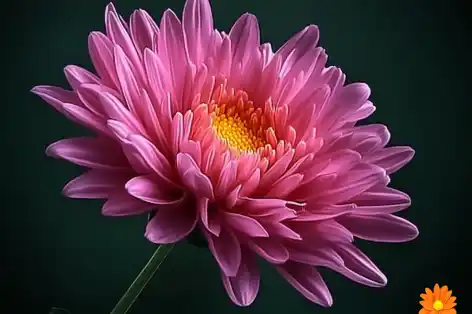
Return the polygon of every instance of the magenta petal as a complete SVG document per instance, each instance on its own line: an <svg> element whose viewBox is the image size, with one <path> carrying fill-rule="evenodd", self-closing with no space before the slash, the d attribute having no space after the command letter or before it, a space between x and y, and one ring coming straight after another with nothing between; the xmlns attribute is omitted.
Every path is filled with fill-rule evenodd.
<svg viewBox="0 0 472 314"><path fill-rule="evenodd" d="M82 198L86 199L105 198L109 197L112 192L123 187L126 181L129 179L130 175L126 172L109 171L103 170L93 169L70 181L64 188L63 193L64 195L71 198Z"/></svg>
<svg viewBox="0 0 472 314"><path fill-rule="evenodd" d="M236 304L240 306L248 306L253 303L258 293L260 280L259 270L252 252L245 251L242 257L242 260L239 268L235 276L228 277L222 272L222 282L231 300Z"/></svg>
<svg viewBox="0 0 472 314"><path fill-rule="evenodd" d="M300 263L309 265L314 266L319 266L328 267L332 269L335 269L342 266L344 262L341 257L337 254L335 250L331 248L326 246L322 246L318 248L304 247L300 243L299 247L290 247L289 252L290 260Z"/></svg>
<svg viewBox="0 0 472 314"><path fill-rule="evenodd" d="M60 112L63 112L63 105L67 103L74 104L78 104L80 102L77 96L74 92L63 89L63 88L51 86L35 86L31 91L42 98L46 102L52 106Z"/></svg>
<svg viewBox="0 0 472 314"><path fill-rule="evenodd" d="M229 212L224 212L225 222L230 226L236 230L251 237L269 237L269 234L260 223L256 220L250 217L241 214Z"/></svg>
<svg viewBox="0 0 472 314"><path fill-rule="evenodd" d="M101 118L87 109L76 105L70 104L63 104L63 110L64 114L72 120L100 133L104 135L111 135L110 130L106 127L105 120Z"/></svg>
<svg viewBox="0 0 472 314"><path fill-rule="evenodd" d="M233 65L241 62L245 63L247 60L251 52L259 48L260 42L259 26L257 19L253 14L245 13L237 20L233 26L230 31L229 36L231 40L231 45L233 56Z"/></svg>
<svg viewBox="0 0 472 314"><path fill-rule="evenodd" d="M374 153L373 155L366 158L367 161L385 169L388 174L394 173L401 168L406 164L413 158L415 151L410 147L399 146L395 147L389 147Z"/></svg>
<svg viewBox="0 0 472 314"><path fill-rule="evenodd" d="M204 230L203 231L207 239L209 248L213 254L221 269L226 276L233 277L237 274L239 267L241 263L241 246L239 241L232 231L228 229L221 229L219 236L215 236L211 234Z"/></svg>
<svg viewBox="0 0 472 314"><path fill-rule="evenodd" d="M109 199L105 203L102 208L102 214L106 216L120 216L139 215L150 211L155 205L143 202L126 193L126 192L123 188L122 190L113 194L109 196Z"/></svg>
<svg viewBox="0 0 472 314"><path fill-rule="evenodd" d="M383 186L379 186L371 189L354 198L352 201L357 205L354 211L357 214L367 214L369 215L394 213L402 210L410 206L411 200L408 195L400 191Z"/></svg>
<svg viewBox="0 0 472 314"><path fill-rule="evenodd" d="M347 201L360 194L377 184L387 183L388 178L384 169L370 164L359 164L345 174L344 177L339 179L335 187L322 191L318 197L323 200L330 200L336 203L341 203Z"/></svg>
<svg viewBox="0 0 472 314"><path fill-rule="evenodd" d="M344 262L344 265L337 267L332 267L329 265L326 266L340 273L353 281L357 282L364 285L374 287L384 287L387 283L387 278L368 257L352 244L339 244L335 248L337 252Z"/></svg>
<svg viewBox="0 0 472 314"><path fill-rule="evenodd" d="M52 144L46 149L46 153L50 156L67 160L78 165L90 168L113 170L127 170L127 163L119 149L116 148L115 144L101 140L93 138L80 137L61 140Z"/></svg>
<svg viewBox="0 0 472 314"><path fill-rule="evenodd" d="M287 249L281 244L273 239L255 238L249 242L249 247L260 256L269 262L273 264L281 264L286 262L289 258L289 253Z"/></svg>
<svg viewBox="0 0 472 314"><path fill-rule="evenodd" d="M113 44L107 36L102 33L98 32L93 32L89 35L88 42L89 52L93 65L102 81L106 85L110 87L118 88L118 82L114 65L113 56Z"/></svg>
<svg viewBox="0 0 472 314"><path fill-rule="evenodd" d="M410 222L400 217L389 214L365 215L360 215L350 214L336 219L357 237L366 240L378 242L404 242L412 240L417 237L419 232L416 226Z"/></svg>
<svg viewBox="0 0 472 314"><path fill-rule="evenodd" d="M182 22L186 43L186 49L192 61L198 66L203 60L207 49L212 48L208 46L211 42L211 37L214 31L213 20L210 4L208 0L188 0L185 4L183 12Z"/></svg>
<svg viewBox="0 0 472 314"><path fill-rule="evenodd" d="M163 187L162 180L154 175L145 175L141 176L135 177L126 183L125 187L129 194L137 198L149 203L165 206L166 205L176 205L182 202L183 198L183 194L177 197L173 197L172 198L167 188Z"/></svg>
<svg viewBox="0 0 472 314"><path fill-rule="evenodd" d="M64 68L65 75L69 83L74 90L75 90L83 84L92 83L99 84L100 82L98 77L86 70L80 67L73 65L69 65Z"/></svg>
<svg viewBox="0 0 472 314"><path fill-rule="evenodd" d="M158 27L149 14L145 11L140 9L135 11L130 18L130 30L131 36L138 49L138 53L142 53L145 48L152 48L153 44L154 37L159 33Z"/></svg>
<svg viewBox="0 0 472 314"><path fill-rule="evenodd" d="M314 267L307 265L294 262L288 262L277 267L277 269L284 278L298 291L309 300L325 307L329 307L334 303L330 292L326 284L319 273Z"/></svg>
<svg viewBox="0 0 472 314"><path fill-rule="evenodd" d="M210 208L209 201L207 198L198 198L196 202L197 209L199 210L200 217L203 224L206 229L215 236L219 236L221 229L221 223L217 216L218 214L216 208Z"/></svg>
<svg viewBox="0 0 472 314"><path fill-rule="evenodd" d="M149 222L146 227L146 231L145 235L151 242L159 244L175 243L181 240L191 233L197 224L198 218L196 210L188 206L183 205L179 207L167 208L158 209L154 217Z"/></svg>

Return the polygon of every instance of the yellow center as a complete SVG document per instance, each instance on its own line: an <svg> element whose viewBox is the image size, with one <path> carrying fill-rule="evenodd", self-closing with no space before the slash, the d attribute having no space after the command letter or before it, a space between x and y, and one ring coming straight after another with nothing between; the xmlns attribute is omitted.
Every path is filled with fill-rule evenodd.
<svg viewBox="0 0 472 314"><path fill-rule="evenodd" d="M267 144L266 143L263 129L264 119L261 108L255 109L251 102L244 104L240 103L233 105L222 104L215 107L211 116L213 126L215 129L218 136L228 145L242 152L253 152Z"/></svg>
<svg viewBox="0 0 472 314"><path fill-rule="evenodd" d="M442 302L443 301L437 300L433 303L433 306L434 310L438 311L443 309L444 305Z"/></svg>

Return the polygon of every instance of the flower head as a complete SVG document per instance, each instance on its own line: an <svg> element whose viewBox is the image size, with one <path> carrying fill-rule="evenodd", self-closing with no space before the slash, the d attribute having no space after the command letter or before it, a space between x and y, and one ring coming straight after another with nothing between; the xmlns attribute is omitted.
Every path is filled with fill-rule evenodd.
<svg viewBox="0 0 472 314"><path fill-rule="evenodd" d="M146 226L146 238L155 243L179 242L197 228L206 237L209 247L221 269L222 282L231 300L239 305L250 305L255 298L259 287L259 272L254 260L257 255L273 264L291 285L307 298L323 306L332 305L332 296L315 266L327 267L361 284L378 287L386 285L386 277L353 243L353 237L379 242L402 242L415 238L419 232L413 224L392 214L409 207L411 201L406 194L388 187L389 175L405 165L414 155L410 147L385 147L391 136L384 125L356 126L356 122L370 115L376 107L369 100L370 88L364 83L345 84L345 76L339 68L326 66L327 54L318 46L319 31L315 25L307 26L274 52L270 44L261 44L257 18L245 13L235 23L228 34L215 30L209 0L187 0L181 21L171 10L165 11L159 25L143 10L135 10L127 24L110 3L106 9L106 33L92 32L89 37L89 50L96 74L71 64L64 69L72 90L49 86L37 86L33 91L66 116L94 131L97 136L65 139L47 147L48 155L64 159L89 169L86 173L68 183L64 189L64 195L75 198L107 198L102 210L104 215L117 216L142 214L157 208L157 212Z"/></svg>
<svg viewBox="0 0 472 314"><path fill-rule="evenodd" d="M456 314L456 310L454 308L456 305L456 297L452 296L452 290L448 290L448 286L443 286L441 287L437 284L434 285L434 291L428 288L425 289L426 294L422 294L420 295L423 300L418 303L423 307L418 314Z"/></svg>

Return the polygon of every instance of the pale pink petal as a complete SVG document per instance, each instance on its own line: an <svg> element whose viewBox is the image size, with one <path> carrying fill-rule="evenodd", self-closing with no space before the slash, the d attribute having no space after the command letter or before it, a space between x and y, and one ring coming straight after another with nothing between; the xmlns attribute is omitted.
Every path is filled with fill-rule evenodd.
<svg viewBox="0 0 472 314"><path fill-rule="evenodd" d="M211 252L212 252L222 271L226 276L232 277L236 276L240 266L241 262L241 245L238 239L235 235L230 229L226 228L222 228L219 236L213 235L203 230L203 232L207 239L209 248Z"/></svg>
<svg viewBox="0 0 472 314"><path fill-rule="evenodd" d="M149 212L155 205L144 202L135 198L127 193L123 187L122 191L119 191L109 196L108 200L105 203L102 208L102 214L106 216L119 216L140 215Z"/></svg>
<svg viewBox="0 0 472 314"><path fill-rule="evenodd" d="M330 292L326 284L319 273L314 267L307 265L294 262L288 262L277 267L277 269L286 280L298 291L304 296L311 301L319 304L325 307L329 307L334 303Z"/></svg>
<svg viewBox="0 0 472 314"><path fill-rule="evenodd" d="M197 211L187 204L183 204L182 206L158 209L153 218L147 223L145 236L152 242L159 244L174 243L180 241L192 232L198 221Z"/></svg>
<svg viewBox="0 0 472 314"><path fill-rule="evenodd" d="M73 138L61 140L50 145L46 150L46 154L53 157L64 159L81 166L91 168L110 170L126 170L128 166L126 161L123 155L113 142L111 142L94 138L80 137L76 138Z"/></svg>
<svg viewBox="0 0 472 314"><path fill-rule="evenodd" d="M101 170L97 169L92 169L69 182L63 189L63 194L68 197L73 198L95 199L96 198L107 198L116 190L123 189L125 182L130 178L130 174L127 172Z"/></svg>
<svg viewBox="0 0 472 314"><path fill-rule="evenodd" d="M235 276L229 277L222 272L222 282L231 300L236 304L240 306L248 306L252 304L258 294L260 279L258 266L252 253L247 251L244 251L239 268Z"/></svg>
<svg viewBox="0 0 472 314"><path fill-rule="evenodd" d="M415 239L418 235L418 230L416 226L410 222L400 217L389 214L363 215L350 214L342 217L338 217L337 220L348 229L357 237L366 240L377 242L405 242Z"/></svg>

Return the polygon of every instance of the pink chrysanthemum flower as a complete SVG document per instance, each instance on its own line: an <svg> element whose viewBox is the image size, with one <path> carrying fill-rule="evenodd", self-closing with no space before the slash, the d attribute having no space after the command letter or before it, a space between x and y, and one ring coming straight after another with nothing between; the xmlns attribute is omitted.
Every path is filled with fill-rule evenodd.
<svg viewBox="0 0 472 314"><path fill-rule="evenodd" d="M61 140L48 147L47 154L90 169L64 187L65 196L76 198L104 198L103 214L113 216L144 214L157 207L157 213L147 224L145 236L152 242L161 244L178 242L197 228L206 237L209 247L220 267L224 286L231 300L238 305L250 305L255 298L259 287L259 272L254 260L257 255L273 264L284 278L306 298L323 306L332 305L332 297L316 266L327 267L361 284L376 287L385 286L387 279L368 257L353 245L353 238L384 242L402 242L415 238L419 232L413 224L392 214L409 207L410 199L406 194L388 187L389 176L408 162L415 152L409 147L385 147L391 136L384 125L356 126L356 122L370 115L376 107L369 101L370 88L364 83L345 84L345 75L337 67L326 67L327 55L318 45L318 27L310 25L297 34L274 53L269 43L261 44L257 18L250 14L241 15L228 34L214 29L209 0L187 0L181 22L171 10L164 12L159 27L143 9L135 11L127 24L117 13L111 3L105 10L106 34L94 32L89 35L89 51L97 74L70 64L64 71L73 91L51 86L38 86L32 90L69 118L95 131L97 136Z"/></svg>

